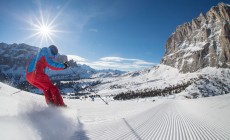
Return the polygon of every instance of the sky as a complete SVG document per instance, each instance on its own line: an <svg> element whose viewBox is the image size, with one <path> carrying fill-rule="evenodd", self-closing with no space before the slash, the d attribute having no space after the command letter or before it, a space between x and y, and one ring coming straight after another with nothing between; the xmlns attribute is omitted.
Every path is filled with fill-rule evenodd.
<svg viewBox="0 0 230 140"><path fill-rule="evenodd" d="M175 30L177 26L187 22L191 22L193 19L198 17L201 12L206 13L212 6L216 6L219 2L230 3L230 0L202 0L139 0L0 0L0 42L11 44L14 43L24 43L38 47L46 47L52 44L57 46L60 54L70 55L70 57L78 61L78 63L85 64L97 69L115 69L128 71L132 71L150 67L159 64L164 54L166 41Z"/></svg>

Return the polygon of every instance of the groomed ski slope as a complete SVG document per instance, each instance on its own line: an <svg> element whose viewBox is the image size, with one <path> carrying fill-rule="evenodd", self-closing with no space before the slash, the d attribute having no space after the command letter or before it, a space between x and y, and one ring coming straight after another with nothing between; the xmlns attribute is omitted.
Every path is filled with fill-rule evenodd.
<svg viewBox="0 0 230 140"><path fill-rule="evenodd" d="M1 83L0 84L0 139L5 140L11 140L15 139L20 140L83 140L91 139L100 140L144 139L147 140L151 139L162 140L230 140L230 94L212 97L188 100L189 99L174 99L160 98L153 102L152 99L144 99L128 101L110 101L108 106L99 100L93 102L89 100L65 100L65 101L69 108L54 108L46 106L43 96L33 94L26 92L20 92L12 95L12 93L19 90Z"/></svg>

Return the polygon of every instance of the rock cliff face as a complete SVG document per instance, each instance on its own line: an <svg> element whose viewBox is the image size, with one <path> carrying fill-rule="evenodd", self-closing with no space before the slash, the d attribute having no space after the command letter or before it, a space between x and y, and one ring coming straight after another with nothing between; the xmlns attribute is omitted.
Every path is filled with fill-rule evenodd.
<svg viewBox="0 0 230 140"><path fill-rule="evenodd" d="M162 64L168 65L174 67L178 69L183 73L190 72L194 72L205 67L217 67L230 68L230 5L222 3L219 3L217 6L213 7L205 14L201 13L198 18L192 20L192 22L186 23L177 27L175 32L173 33L167 41L165 47L165 54L161 61Z"/></svg>

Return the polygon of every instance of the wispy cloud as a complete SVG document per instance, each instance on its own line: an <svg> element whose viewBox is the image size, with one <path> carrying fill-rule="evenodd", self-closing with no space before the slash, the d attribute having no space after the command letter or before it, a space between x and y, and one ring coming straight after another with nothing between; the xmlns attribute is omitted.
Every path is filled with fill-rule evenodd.
<svg viewBox="0 0 230 140"><path fill-rule="evenodd" d="M77 56L72 55L68 55L68 58L69 60L72 59L76 61L77 61L77 63L89 65L91 67L97 69L114 69L128 71L133 71L138 70L156 65L156 63L148 62L143 60L137 59L133 59L118 57L105 57L101 58L98 60L94 61L90 61L84 58Z"/></svg>
<svg viewBox="0 0 230 140"><path fill-rule="evenodd" d="M96 29L90 29L87 31L92 32L98 33L97 32L99 31Z"/></svg>
<svg viewBox="0 0 230 140"><path fill-rule="evenodd" d="M67 58L68 56L68 60L73 60L79 63L87 63L88 60L79 56L73 55L68 55Z"/></svg>

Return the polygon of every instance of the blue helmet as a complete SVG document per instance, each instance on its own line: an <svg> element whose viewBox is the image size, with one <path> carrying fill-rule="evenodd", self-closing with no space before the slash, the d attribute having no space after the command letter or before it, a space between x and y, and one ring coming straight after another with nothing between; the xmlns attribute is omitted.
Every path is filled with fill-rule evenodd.
<svg viewBox="0 0 230 140"><path fill-rule="evenodd" d="M52 54L52 55L56 56L58 54L58 50L56 46L54 45L50 45L49 48Z"/></svg>

